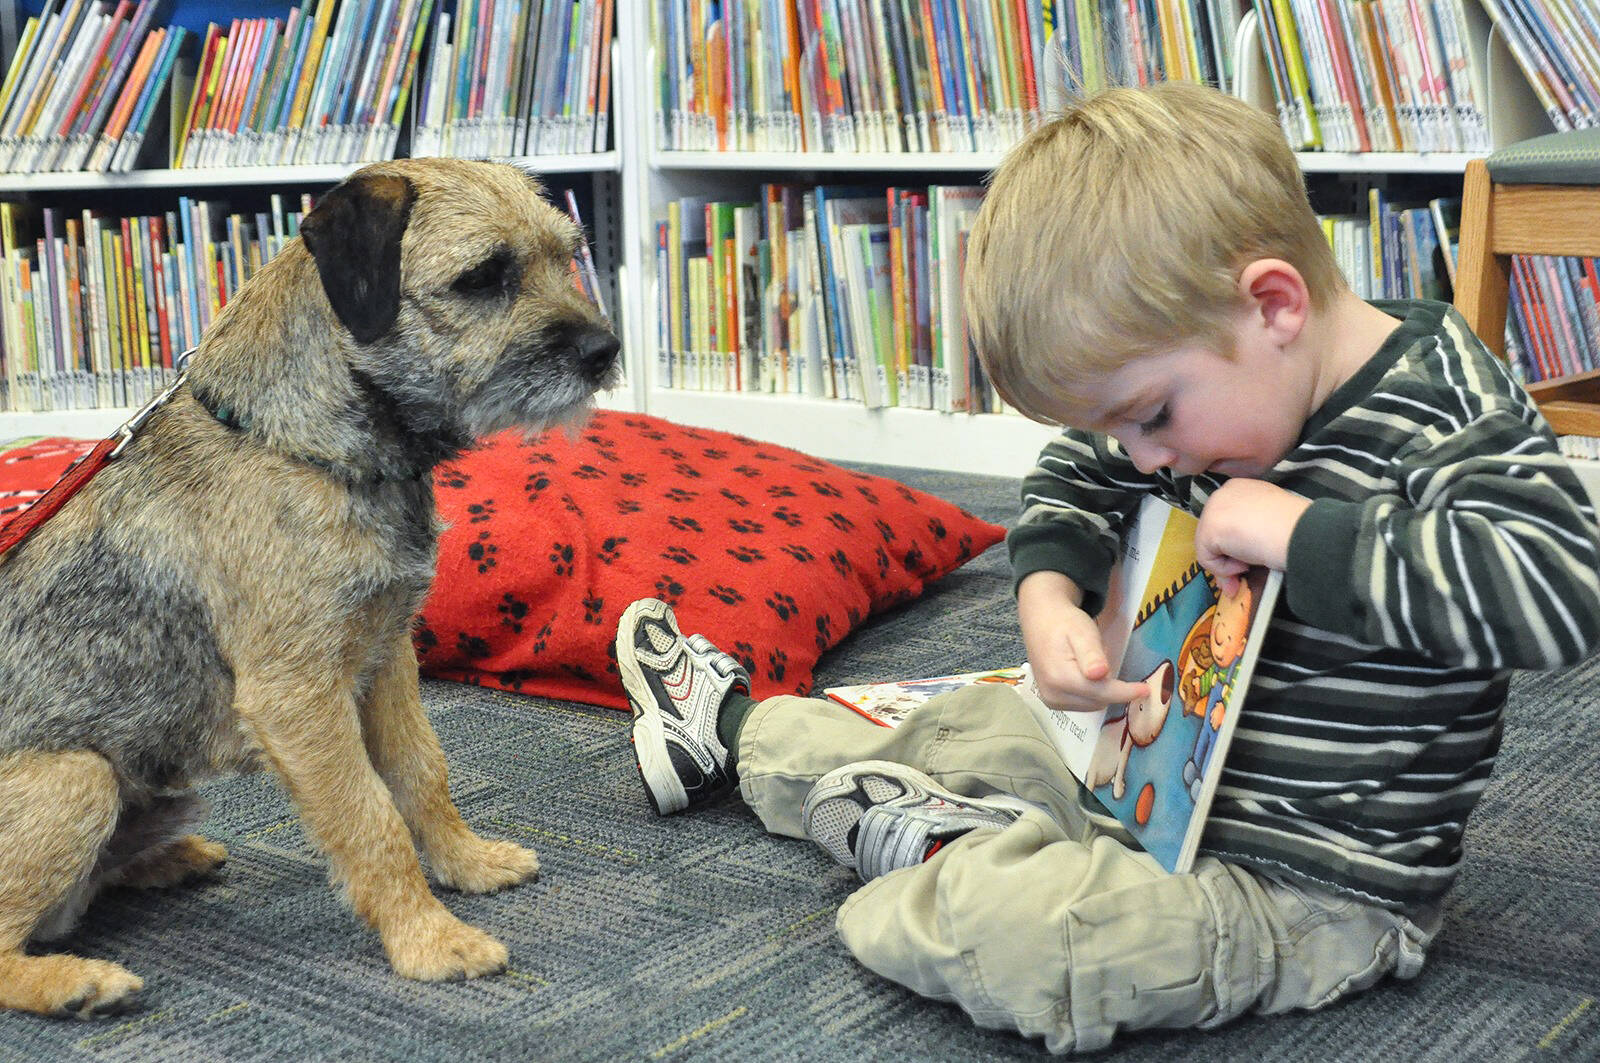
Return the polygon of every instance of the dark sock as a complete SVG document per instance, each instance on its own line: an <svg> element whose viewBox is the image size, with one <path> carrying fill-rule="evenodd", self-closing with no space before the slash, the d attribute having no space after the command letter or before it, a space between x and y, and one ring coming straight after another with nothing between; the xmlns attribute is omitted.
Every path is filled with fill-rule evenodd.
<svg viewBox="0 0 1600 1063"><path fill-rule="evenodd" d="M718 740L729 750L730 767L736 758L736 754L738 735L744 721L757 704L755 700L738 690L729 690L719 709L716 730Z"/></svg>

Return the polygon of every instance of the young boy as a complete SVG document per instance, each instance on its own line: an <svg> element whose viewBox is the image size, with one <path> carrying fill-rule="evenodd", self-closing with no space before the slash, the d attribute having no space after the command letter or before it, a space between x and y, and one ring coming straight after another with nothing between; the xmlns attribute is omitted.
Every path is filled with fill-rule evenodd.
<svg viewBox="0 0 1600 1063"><path fill-rule="evenodd" d="M969 324L990 376L1004 398L1033 417L1069 426L1024 480L1022 517L1009 537L1024 644L1044 701L1064 712L1129 701L1146 690L1111 676L1095 623L1121 533L1145 493L1195 512L1202 563L1228 587L1251 565L1286 575L1192 873L1167 875L1083 794L1038 723L1008 688L977 686L936 698L887 731L830 702L786 696L753 703L744 670L700 636L683 637L662 602L636 602L621 619L617 646L642 776L659 813L677 812L734 784L770 832L812 838L867 880L837 915L842 940L866 966L927 996L960 1004L979 1023L1043 1036L1053 1051L1098 1049L1123 1029L1218 1025L1242 1013L1318 1008L1391 975L1414 978L1440 925L1441 900L1461 866L1463 827L1494 766L1510 670L1568 665L1592 652L1600 626L1595 514L1529 398L1443 303L1360 301L1345 287L1307 201L1296 161L1270 117L1211 89L1178 83L1095 95L1026 138L997 170L971 238L966 278Z"/></svg>

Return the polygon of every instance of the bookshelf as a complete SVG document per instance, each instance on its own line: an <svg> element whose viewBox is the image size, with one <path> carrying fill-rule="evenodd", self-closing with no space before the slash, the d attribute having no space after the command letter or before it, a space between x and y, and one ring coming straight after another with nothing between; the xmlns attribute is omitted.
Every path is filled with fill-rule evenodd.
<svg viewBox="0 0 1600 1063"><path fill-rule="evenodd" d="M585 220L593 232L596 253L612 277L612 302L628 363L627 382L601 403L763 438L835 459L937 467L1013 477L1028 468L1052 430L1011 413L947 413L899 407L868 409L858 402L794 394L694 391L663 386L657 370L656 222L678 197L749 197L764 180L803 183L853 182L880 187L916 183L980 184L1004 150L933 152L857 151L819 152L671 150L663 141L650 19L658 5L616 1L610 151L528 157L519 160L539 173L586 185L593 204ZM124 174L0 174L0 198L47 202L54 196L92 197L112 208L121 198L251 185L294 189L327 187L356 167L343 165L139 170ZM1485 152L1367 152L1302 151L1298 156L1310 182L1329 195L1361 195L1369 186L1458 185L1467 163ZM1486 30L1480 60L1487 80L1488 124L1495 146L1552 128L1504 39ZM1249 0L1231 4L1230 27L1237 55L1235 91L1271 111L1273 103L1266 51ZM58 432L89 436L120 422L122 410L0 415L0 437ZM1488 26L1482 9L1474 7L1474 26Z"/></svg>

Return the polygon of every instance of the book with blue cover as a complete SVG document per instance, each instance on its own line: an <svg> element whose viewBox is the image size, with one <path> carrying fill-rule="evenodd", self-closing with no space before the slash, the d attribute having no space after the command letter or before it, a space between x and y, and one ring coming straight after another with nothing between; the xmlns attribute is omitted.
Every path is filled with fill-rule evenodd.
<svg viewBox="0 0 1600 1063"><path fill-rule="evenodd" d="M826 695L883 726L895 726L935 695L978 682L1008 686L1040 718L1072 773L1163 867L1180 874L1191 867L1281 583L1281 573L1253 570L1227 595L1195 559L1196 518L1157 499L1147 497L1129 532L1099 620L1107 654L1119 678L1148 685L1148 697L1090 712L1050 710L1038 697L1027 664L944 676L827 688Z"/></svg>

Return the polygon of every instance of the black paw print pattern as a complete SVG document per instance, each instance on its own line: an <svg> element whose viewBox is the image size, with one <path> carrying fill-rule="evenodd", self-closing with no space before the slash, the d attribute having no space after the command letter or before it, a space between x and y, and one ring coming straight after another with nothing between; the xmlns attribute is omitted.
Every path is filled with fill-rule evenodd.
<svg viewBox="0 0 1600 1063"><path fill-rule="evenodd" d="M821 614L816 619L815 645L819 652L827 650L833 643L831 617L827 614Z"/></svg>
<svg viewBox="0 0 1600 1063"><path fill-rule="evenodd" d="M745 596L737 589L718 583L708 588L708 595L729 606L736 606L745 600Z"/></svg>
<svg viewBox="0 0 1600 1063"><path fill-rule="evenodd" d="M843 497L842 493L833 485L825 481L813 480L810 484L815 493L822 497L838 499Z"/></svg>
<svg viewBox="0 0 1600 1063"><path fill-rule="evenodd" d="M602 540L596 557L602 564L609 565L615 562L620 555L622 546L628 542L627 537L615 536L610 536Z"/></svg>
<svg viewBox="0 0 1600 1063"><path fill-rule="evenodd" d="M668 517L668 524L680 531L702 534L704 530L698 521L692 517L673 514Z"/></svg>
<svg viewBox="0 0 1600 1063"><path fill-rule="evenodd" d="M592 464L584 463L573 469L571 474L575 479L584 480L595 480L602 479L607 475L603 470Z"/></svg>
<svg viewBox="0 0 1600 1063"><path fill-rule="evenodd" d="M856 491L869 503L875 506L879 504L879 499L877 495L869 486L862 484L856 484Z"/></svg>
<svg viewBox="0 0 1600 1063"><path fill-rule="evenodd" d="M497 608L501 618L501 625L518 634L522 633L522 623L526 619L529 609L528 603L521 600L511 593L505 593Z"/></svg>
<svg viewBox="0 0 1600 1063"><path fill-rule="evenodd" d="M704 457L713 461L721 462L726 460L729 455L728 451L713 447L703 448L701 453Z"/></svg>
<svg viewBox="0 0 1600 1063"><path fill-rule="evenodd" d="M629 487L637 487L642 486L648 482L648 476L644 473L632 471L624 472L619 475L619 481Z"/></svg>
<svg viewBox="0 0 1600 1063"><path fill-rule="evenodd" d="M617 500L616 505L616 509L619 515L625 516L635 514L641 512L644 507L642 503L635 499L622 498Z"/></svg>
<svg viewBox="0 0 1600 1063"><path fill-rule="evenodd" d="M854 530L856 524L843 514L837 511L831 511L827 518L827 522L842 532L847 534Z"/></svg>
<svg viewBox="0 0 1600 1063"><path fill-rule="evenodd" d="M765 673L768 679L774 682L781 683L784 679L787 672L788 654L781 648L775 648L769 652Z"/></svg>
<svg viewBox="0 0 1600 1063"><path fill-rule="evenodd" d="M548 638L553 628L553 621L547 621L535 634L531 647L531 652L536 656L541 655L546 651L548 644Z"/></svg>
<svg viewBox="0 0 1600 1063"><path fill-rule="evenodd" d="M937 517L930 517L927 521L927 527L929 532L933 537L935 541L942 541L948 536L949 532L942 520Z"/></svg>
<svg viewBox="0 0 1600 1063"><path fill-rule="evenodd" d="M805 522L802 515L786 506L780 506L770 514L776 520L791 528L801 527Z"/></svg>
<svg viewBox="0 0 1600 1063"><path fill-rule="evenodd" d="M484 523L493 519L496 514L494 499L486 499L480 502L470 504L466 507L466 511L469 515L469 523Z"/></svg>
<svg viewBox="0 0 1600 1063"><path fill-rule="evenodd" d="M794 597L782 592L775 592L767 599L765 604L771 608L781 621L786 623L800 611Z"/></svg>
<svg viewBox="0 0 1600 1063"><path fill-rule="evenodd" d="M907 571L918 574L923 573L924 555L921 547L914 544L904 554L904 564Z"/></svg>
<svg viewBox="0 0 1600 1063"><path fill-rule="evenodd" d="M491 532L487 530L479 531L476 540L469 544L467 550L469 559L475 563L479 574L484 574L497 566L498 547L491 541Z"/></svg>
<svg viewBox="0 0 1600 1063"><path fill-rule="evenodd" d="M761 475L761 471L755 467L747 464L741 464L733 467L732 471L737 474L746 478L754 478Z"/></svg>
<svg viewBox="0 0 1600 1063"><path fill-rule="evenodd" d="M803 545L790 543L785 545L780 548L783 552L802 564L809 563L815 560L815 555L811 550Z"/></svg>
<svg viewBox="0 0 1600 1063"><path fill-rule="evenodd" d="M678 604L685 590L684 585L664 574L656 581L653 596L666 603L674 606Z"/></svg>
<svg viewBox="0 0 1600 1063"><path fill-rule="evenodd" d="M673 487L663 494L668 501L682 504L690 502L699 497L699 493L679 487Z"/></svg>
<svg viewBox="0 0 1600 1063"><path fill-rule="evenodd" d="M486 639L476 636L471 636L464 632L459 632L457 638L457 650L460 655L470 660L480 660L488 657L492 651L489 643Z"/></svg>
<svg viewBox="0 0 1600 1063"><path fill-rule="evenodd" d="M843 577L849 577L855 569L846 551L841 548L833 551L829 556L829 560L836 573Z"/></svg>
<svg viewBox="0 0 1600 1063"><path fill-rule="evenodd" d="M593 625L600 624L604 621L604 600L591 592L586 594L583 599L584 615L584 623Z"/></svg>
<svg viewBox="0 0 1600 1063"><path fill-rule="evenodd" d="M880 579L887 577L890 571L892 562L887 550L881 545L875 548L875 559L877 571Z"/></svg>
<svg viewBox="0 0 1600 1063"><path fill-rule="evenodd" d="M893 543L897 537L893 526L881 518L875 518L875 525L884 543Z"/></svg>
<svg viewBox="0 0 1600 1063"><path fill-rule="evenodd" d="M520 692L525 685L533 682L539 677L539 673L534 669L519 668L500 671L499 676L500 681L514 691Z"/></svg>
<svg viewBox="0 0 1600 1063"><path fill-rule="evenodd" d="M439 641L435 632L429 626L419 626L413 637L413 642L419 656L425 656L437 648Z"/></svg>
<svg viewBox="0 0 1600 1063"><path fill-rule="evenodd" d="M765 554L760 550L752 546L742 546L726 549L726 554L735 560L744 563L752 563L761 561L765 559Z"/></svg>
<svg viewBox="0 0 1600 1063"><path fill-rule="evenodd" d="M742 508L748 507L750 503L745 497L724 486L720 491L721 496Z"/></svg>
<svg viewBox="0 0 1600 1063"><path fill-rule="evenodd" d="M764 525L758 521L745 519L733 519L728 521L729 528L737 534L746 535L758 535L764 533Z"/></svg>
<svg viewBox="0 0 1600 1063"><path fill-rule="evenodd" d="M673 545L664 550L660 556L665 560L683 566L691 565L697 560L697 556L687 549L681 546Z"/></svg>
<svg viewBox="0 0 1600 1063"><path fill-rule="evenodd" d="M550 476L543 472L538 472L528 476L524 485L524 490L530 501L537 498L549 487L552 482Z"/></svg>
<svg viewBox="0 0 1600 1063"><path fill-rule="evenodd" d="M757 670L754 647L747 641L737 641L726 651L732 656L751 674L757 674Z"/></svg>
<svg viewBox="0 0 1600 1063"><path fill-rule="evenodd" d="M557 575L563 577L570 576L574 570L575 550L571 543L552 543L549 559Z"/></svg>
<svg viewBox="0 0 1600 1063"><path fill-rule="evenodd" d="M696 467L686 462L681 461L674 464L673 469L677 474L685 479L700 479L703 475Z"/></svg>
<svg viewBox="0 0 1600 1063"><path fill-rule="evenodd" d="M468 473L456 466L442 466L436 474L436 487L447 489L463 489L471 483L471 478Z"/></svg>

